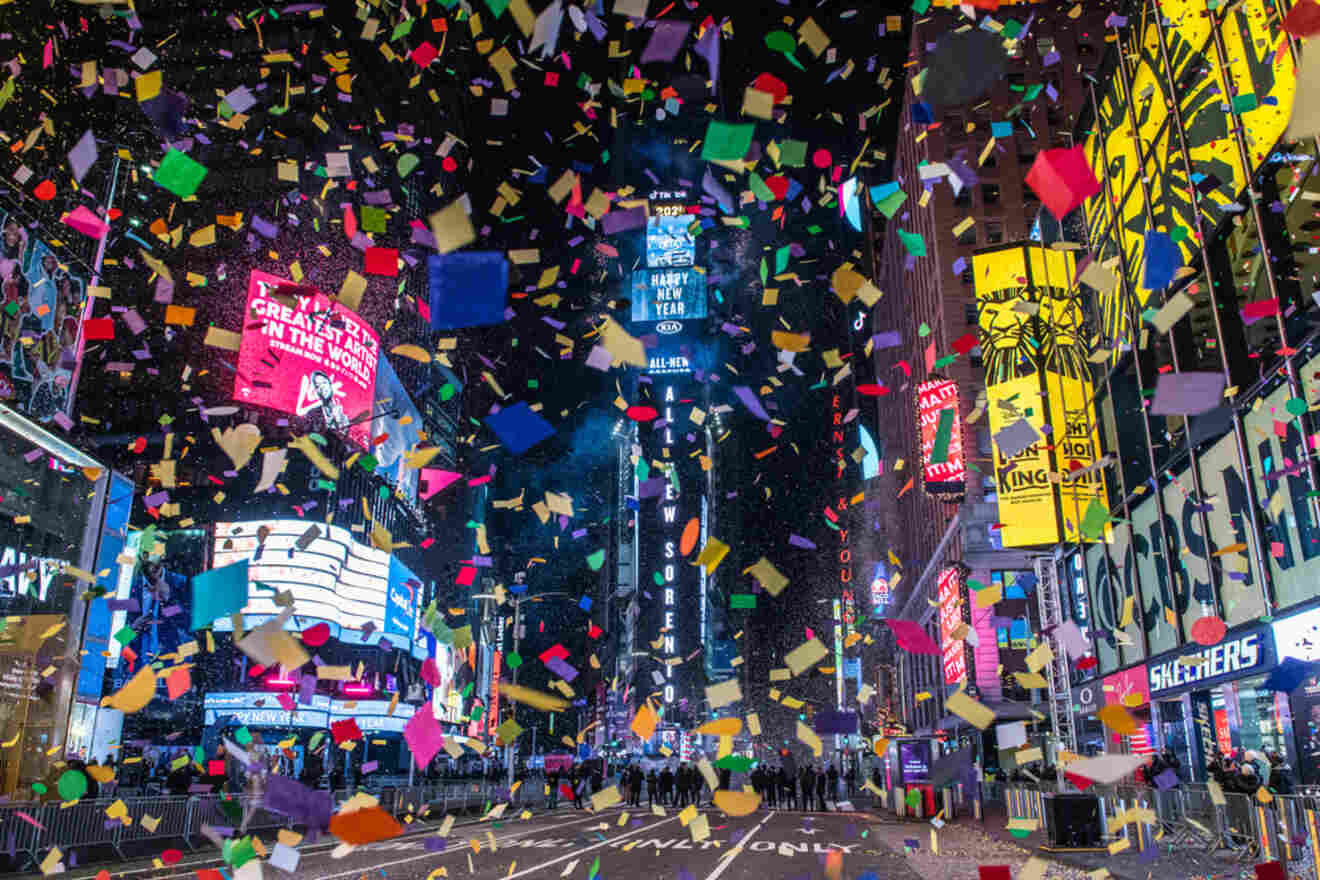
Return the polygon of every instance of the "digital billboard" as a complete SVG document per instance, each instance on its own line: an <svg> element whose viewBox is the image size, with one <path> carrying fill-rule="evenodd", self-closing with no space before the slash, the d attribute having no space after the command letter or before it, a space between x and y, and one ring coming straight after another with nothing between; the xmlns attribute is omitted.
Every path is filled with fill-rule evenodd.
<svg viewBox="0 0 1320 880"><path fill-rule="evenodd" d="M0 312L0 400L37 422L47 423L68 408L70 390L79 358L87 284L86 277L61 260L51 245L32 236L19 218L0 210L0 288L6 308Z"/></svg>
<svg viewBox="0 0 1320 880"><path fill-rule="evenodd" d="M918 415L925 492L934 496L961 499L965 490L965 468L957 385L951 379L935 378L917 385Z"/></svg>
<svg viewBox="0 0 1320 880"><path fill-rule="evenodd" d="M633 272L631 278L631 318L633 322L684 321L707 317L705 274L694 268L677 269L648 269Z"/></svg>
<svg viewBox="0 0 1320 880"><path fill-rule="evenodd" d="M402 564L393 564L390 554L358 542L346 528L301 520L256 520L240 523L220 522L215 525L214 568L249 560L249 597L243 613L249 625L256 626L281 612L275 598L286 590L293 596L295 613L289 628L303 629L308 619L329 623L333 638L347 638L346 630L359 634L370 623L375 631L364 643L376 643L383 637L401 649L412 650L417 593L406 586L411 574ZM215 630L227 630L232 624L226 617L215 621Z"/></svg>
<svg viewBox="0 0 1320 880"><path fill-rule="evenodd" d="M330 697L323 695L312 695L310 704L303 704L295 701L296 710L292 712L285 710L279 702L276 694L271 692L222 692L204 694L204 722L207 727L215 725L228 718L230 723L241 726L268 727L297 727L322 729L327 728L332 701Z"/></svg>
<svg viewBox="0 0 1320 880"><path fill-rule="evenodd" d="M1138 16L1125 36L1131 47L1132 70L1129 79L1108 76L1098 97L1097 122L1083 144L1089 164L1102 179L1108 177L1115 202L1103 190L1085 203L1086 225L1093 237L1092 248L1103 260L1125 252L1128 266L1143 268L1147 205L1160 205L1168 228L1194 228L1191 191L1180 150L1182 144L1166 95L1166 83L1178 83L1172 94L1178 103L1203 222L1213 230L1227 213L1239 210L1236 204L1254 169L1245 168L1232 130L1237 123L1226 107L1225 75L1233 81L1233 105L1252 144L1250 161L1259 163L1284 133L1293 109L1297 78L1292 54L1278 51L1278 14L1267 0L1244 0L1233 5L1226 16L1207 16L1200 0L1166 0L1156 17ZM1142 271L1135 268L1130 283L1099 291L1100 337L1132 345L1140 333L1140 316L1150 301L1151 292L1142 286ZM1175 243L1187 263L1201 245L1191 234ZM1167 47L1171 69L1163 69L1161 39ZM1124 346L1112 345L1112 363L1124 355ZM1135 133L1128 113L1134 104L1138 107Z"/></svg>
<svg viewBox="0 0 1320 880"><path fill-rule="evenodd" d="M695 239L689 229L695 218L687 213L684 205L660 205L652 207L652 214L648 219L646 231L646 264L651 269L689 267L695 263Z"/></svg>
<svg viewBox="0 0 1320 880"><path fill-rule="evenodd" d="M887 564L883 561L879 561L874 564L871 575L870 590L872 615L878 617L882 615L890 600L890 587L887 568Z"/></svg>
<svg viewBox="0 0 1320 880"><path fill-rule="evenodd" d="M990 428L994 438L994 474L1003 547L1042 545L1083 540L1079 526L1093 498L1104 504L1106 496L1102 469L1087 470L1101 456L1084 329L1084 308L1075 279L1072 253L1023 242L974 252L972 260ZM1023 432L1024 422L1034 430L1037 440L1024 446L1011 443L1006 451L1000 437ZM1074 472L1083 472L1079 478L1062 478Z"/></svg>
<svg viewBox="0 0 1320 880"><path fill-rule="evenodd" d="M418 470L408 466L406 453L420 445L423 429L422 417L386 356L378 360L373 417L370 422L370 436L377 441L370 451L376 460L375 472L389 479L407 499L415 502L418 488Z"/></svg>
<svg viewBox="0 0 1320 880"><path fill-rule="evenodd" d="M312 417L319 430L344 435L360 447L371 448L370 416L375 395L379 340L371 326L351 310L318 291L258 270L249 274L248 294L234 390L235 399L295 415ZM294 293L276 293L282 287Z"/></svg>
<svg viewBox="0 0 1320 880"><path fill-rule="evenodd" d="M955 638L953 634L963 622L961 595L962 577L958 568L950 567L942 570L938 576L937 587L938 614L945 685L955 685L966 677L967 670L965 647L962 639Z"/></svg>

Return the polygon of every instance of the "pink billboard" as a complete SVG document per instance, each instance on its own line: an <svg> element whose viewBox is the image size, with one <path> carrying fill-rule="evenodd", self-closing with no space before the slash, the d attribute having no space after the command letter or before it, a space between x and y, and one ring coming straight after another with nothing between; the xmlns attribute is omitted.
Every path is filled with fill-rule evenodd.
<svg viewBox="0 0 1320 880"><path fill-rule="evenodd" d="M369 446L379 344L377 333L355 313L324 294L258 270L249 275L249 287L234 392L236 400L310 418L318 431L347 435L350 441L365 448ZM287 291L275 296L281 286Z"/></svg>

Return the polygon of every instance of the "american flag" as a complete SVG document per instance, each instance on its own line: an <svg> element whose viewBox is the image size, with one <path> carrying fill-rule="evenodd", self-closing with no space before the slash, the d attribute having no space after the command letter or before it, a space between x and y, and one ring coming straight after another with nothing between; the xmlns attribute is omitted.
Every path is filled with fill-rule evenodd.
<svg viewBox="0 0 1320 880"><path fill-rule="evenodd" d="M1139 732L1128 737L1129 746L1131 753L1139 755L1151 755L1155 754L1155 749L1151 743L1151 732L1150 725L1143 723Z"/></svg>

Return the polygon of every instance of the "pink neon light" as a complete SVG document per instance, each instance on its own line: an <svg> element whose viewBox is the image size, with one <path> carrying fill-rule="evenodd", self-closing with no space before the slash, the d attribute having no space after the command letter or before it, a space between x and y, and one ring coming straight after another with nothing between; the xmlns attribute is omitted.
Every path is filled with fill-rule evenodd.
<svg viewBox="0 0 1320 880"><path fill-rule="evenodd" d="M342 689L343 693L354 695L369 695L374 693L375 689L370 685L360 684L345 684Z"/></svg>
<svg viewBox="0 0 1320 880"><path fill-rule="evenodd" d="M266 680L265 684L269 687L284 688L292 688L298 683L291 679L277 678L271 678Z"/></svg>

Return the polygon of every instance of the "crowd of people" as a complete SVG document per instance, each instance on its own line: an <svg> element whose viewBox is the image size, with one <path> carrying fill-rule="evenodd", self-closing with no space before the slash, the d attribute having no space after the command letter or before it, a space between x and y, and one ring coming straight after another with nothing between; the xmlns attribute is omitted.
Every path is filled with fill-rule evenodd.
<svg viewBox="0 0 1320 880"><path fill-rule="evenodd" d="M1286 759L1276 751L1265 752L1239 749L1226 754L1216 751L1207 765L1207 770L1225 792L1255 794L1263 785L1277 794L1292 794L1294 785L1292 770Z"/></svg>
<svg viewBox="0 0 1320 880"><path fill-rule="evenodd" d="M766 808L827 811L829 806L858 793L858 770L853 766L843 773L835 765L806 765L796 770L782 766L757 765L748 775L748 780ZM620 771L618 783L620 793L627 805L635 807L656 805L682 808L690 805L701 806L713 803L713 791L699 768L689 762L681 762L675 767L665 765L644 770L640 764L631 764ZM570 769L547 771L546 782L549 792L547 806L554 809L562 798L580 809L587 797L600 791L604 783L599 766L576 765ZM716 769L718 789L733 788L732 772L726 768ZM841 781L846 785L846 792L840 790Z"/></svg>

